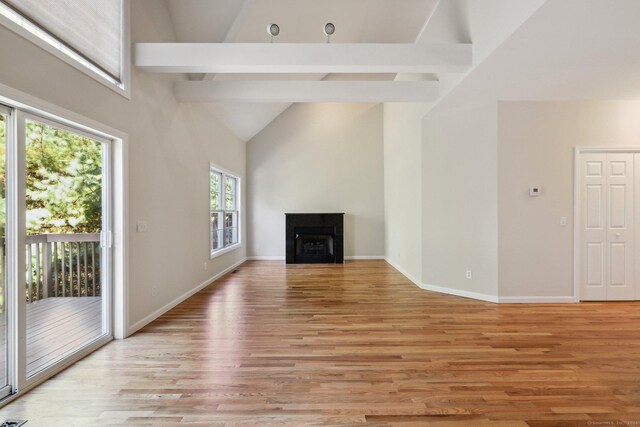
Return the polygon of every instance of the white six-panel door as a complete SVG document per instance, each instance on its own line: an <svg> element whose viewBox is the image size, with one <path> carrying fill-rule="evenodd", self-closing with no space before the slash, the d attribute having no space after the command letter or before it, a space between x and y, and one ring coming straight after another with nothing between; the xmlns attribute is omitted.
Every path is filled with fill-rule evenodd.
<svg viewBox="0 0 640 427"><path fill-rule="evenodd" d="M581 290L580 300L636 300L635 256L634 207L635 203L634 178L634 153L585 153L580 156L580 235L580 266L579 271Z"/></svg>

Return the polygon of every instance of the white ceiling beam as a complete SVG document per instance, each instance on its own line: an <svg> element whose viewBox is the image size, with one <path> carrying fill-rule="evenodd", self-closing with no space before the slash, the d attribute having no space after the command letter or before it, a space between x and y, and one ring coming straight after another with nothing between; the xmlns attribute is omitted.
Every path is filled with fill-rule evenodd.
<svg viewBox="0 0 640 427"><path fill-rule="evenodd" d="M168 73L402 73L465 72L472 64L472 50L470 44L366 44L360 43L350 44L295 44L273 43L136 43L135 48L135 65L148 71Z"/></svg>
<svg viewBox="0 0 640 427"><path fill-rule="evenodd" d="M436 100L438 96L438 82L430 81L406 81L402 82L392 81L272 81L222 80L224 81L180 81L175 83L175 95L179 102L239 102L264 103L341 102L431 102Z"/></svg>

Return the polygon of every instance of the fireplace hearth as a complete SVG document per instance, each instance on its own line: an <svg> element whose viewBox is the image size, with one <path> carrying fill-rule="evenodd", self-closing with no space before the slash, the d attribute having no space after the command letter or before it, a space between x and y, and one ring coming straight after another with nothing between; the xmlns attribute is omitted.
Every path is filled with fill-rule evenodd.
<svg viewBox="0 0 640 427"><path fill-rule="evenodd" d="M337 263L343 263L343 220L344 214L340 213L286 213L286 264Z"/></svg>

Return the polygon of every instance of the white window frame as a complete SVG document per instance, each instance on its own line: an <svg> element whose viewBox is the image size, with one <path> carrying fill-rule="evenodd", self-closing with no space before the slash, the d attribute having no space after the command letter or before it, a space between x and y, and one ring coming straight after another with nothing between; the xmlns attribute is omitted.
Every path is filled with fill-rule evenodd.
<svg viewBox="0 0 640 427"><path fill-rule="evenodd" d="M227 170L210 162L208 172L208 212L209 234L209 242L210 260L219 256L237 249L242 246L242 240L241 219L242 211L241 196L242 180L239 174ZM236 179L235 198L235 212L237 212L237 243L214 250L211 249L213 229L211 218L213 211L211 208L211 172L221 174L222 189L225 187L226 176ZM220 191L222 207L226 207L226 200L224 191ZM223 214L221 219L223 223L226 210L222 209ZM224 232L223 237L224 240Z"/></svg>
<svg viewBox="0 0 640 427"><path fill-rule="evenodd" d="M31 42L112 90L128 99L131 99L130 77L131 73L130 24L130 0L123 0L122 44L121 49L122 56L121 61L121 79L118 81L101 70L80 54L66 45L43 29L38 25L0 2L0 24ZM8 13L15 17L20 23L16 22L3 14Z"/></svg>

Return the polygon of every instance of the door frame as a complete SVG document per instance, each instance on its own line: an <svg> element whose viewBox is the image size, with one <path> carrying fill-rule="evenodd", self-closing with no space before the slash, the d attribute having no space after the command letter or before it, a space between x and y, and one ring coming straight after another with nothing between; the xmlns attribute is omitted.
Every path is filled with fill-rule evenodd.
<svg viewBox="0 0 640 427"><path fill-rule="evenodd" d="M9 211L9 203L6 202L12 197L13 189L11 188L13 183L11 180L5 180L5 267L5 317L6 321L5 326L5 357L6 379L7 385L0 388L0 399L8 396L15 390L16 386L15 380L16 376L15 349L15 343L17 339L17 325L13 301L17 300L12 282L12 255L13 251L7 250L12 244L14 238L12 234L13 229L11 223L15 215ZM0 113L6 114L5 131L5 178L12 176L14 167L11 160L14 154L14 146L9 142L15 139L14 135L16 126L16 110L11 107L0 103Z"/></svg>
<svg viewBox="0 0 640 427"><path fill-rule="evenodd" d="M96 134L31 112L26 112L18 108L14 109L17 136L13 154L10 159L14 174L8 176L14 180L12 188L13 192L10 199L14 207L11 212L15 215L11 223L13 233L14 257L10 260L14 273L10 282L17 296L21 293L23 284L22 273L26 268L26 261L24 251L26 235L26 127L27 121L33 121L101 143L102 163L102 197L101 201L102 223L100 236L101 272L102 328L100 336L91 339L68 355L52 363L42 370L29 376L26 369L27 351L26 343L27 331L26 305L23 298L16 298L17 308L17 332L21 338L15 345L17 363L15 367L17 371L16 385L17 391L37 384L50 377L52 371L57 371L56 367L66 365L67 360L80 360L76 356L95 343L105 343L113 339L112 315L113 309L112 305L113 284L111 280L112 246L110 241L111 227L111 183L113 175L111 168L111 148L112 140Z"/></svg>
<svg viewBox="0 0 640 427"><path fill-rule="evenodd" d="M581 254L581 231L580 227L582 219L581 192L581 155L589 153L600 153L604 154L617 153L640 154L640 147L605 147L574 147L574 153L573 166L574 170L573 189L574 202L573 211L573 265L574 297L576 302L580 302L582 296L580 280ZM640 209L640 166L640 162L636 162L634 156L634 234L636 243L640 242L640 221L636 212L636 208ZM636 247L634 255L634 270L636 294L635 299L640 301L640 247Z"/></svg>
<svg viewBox="0 0 640 427"><path fill-rule="evenodd" d="M111 280L112 288L110 296L112 302L111 325L112 336L108 335L90 343L78 350L76 354L54 364L46 371L33 375L28 381L24 381L25 376L20 374L17 361L12 363L15 369L10 370L9 382L12 386L12 394L0 400L0 408L14 400L42 382L91 353L114 338L122 339L130 335L128 298L129 270L127 258L129 250L129 219L127 211L128 201L128 135L119 130L24 92L0 83L0 102L13 110L12 120L16 121L17 110L54 121L57 126L63 125L70 126L76 132L87 132L93 137L98 136L110 140L110 165L111 225L112 235L108 237L112 243L111 256ZM19 339L18 334L9 334L10 358L16 358L18 354L16 343ZM18 318L18 298L13 297L9 308L17 314L9 317ZM13 264L8 261L7 270ZM8 183L7 192L11 190Z"/></svg>

